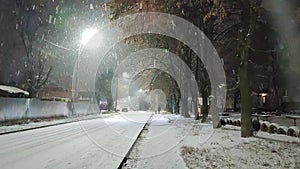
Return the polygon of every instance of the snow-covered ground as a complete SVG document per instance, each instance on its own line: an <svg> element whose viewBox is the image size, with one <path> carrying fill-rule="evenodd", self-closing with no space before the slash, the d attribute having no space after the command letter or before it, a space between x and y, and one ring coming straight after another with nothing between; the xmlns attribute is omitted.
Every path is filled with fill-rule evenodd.
<svg viewBox="0 0 300 169"><path fill-rule="evenodd" d="M84 120L99 118L103 118L113 116L118 114L120 113L110 113L108 114L98 114L92 115L78 116L76 115L69 117L58 119L40 119L40 121L38 122L33 122L33 121L28 119L28 123L26 123L19 125L1 126L0 127L0 133L4 133L9 132L16 131L33 128L44 126L59 124L71 122L74 122Z"/></svg>
<svg viewBox="0 0 300 169"><path fill-rule="evenodd" d="M125 113L106 118L100 118L65 124L49 127L21 132L14 133L0 136L0 163L1 169L87 169L116 169L120 164L145 124L151 116L151 112L127 112Z"/></svg>
<svg viewBox="0 0 300 169"><path fill-rule="evenodd" d="M192 118L187 119L174 115L154 115L150 126L144 130L142 134L130 155L124 168L147 169L180 169L191 168L195 169L202 168L258 168L270 168L283 169L287 168L296 169L300 169L300 139L282 135L270 134L263 132L258 132L257 137L247 138L240 138L240 127L228 126L214 130L211 123L203 123L195 122ZM81 119L87 118L97 118L95 119L61 125L0 136L0 143L1 147L0 152L1 157L0 164L3 168L40 168L67 168L71 169L84 168L116 168L134 141L135 138L145 122L150 115L149 112L126 112L106 118L98 118L99 115L83 117ZM65 122L71 119L63 119L49 122L34 123L21 126L14 126L18 129L24 129L24 127L43 125L53 123ZM76 117L75 121L80 119Z"/></svg>
<svg viewBox="0 0 300 169"><path fill-rule="evenodd" d="M195 169L206 168L247 168L251 169L272 168L284 169L288 168L295 169L300 169L300 139L281 135L270 134L259 131L256 137L248 138L240 138L240 127L226 126L220 129L213 130L211 123L204 124L196 122L192 119L185 119L179 116L167 115L156 115L153 120L149 128L143 132L142 136L133 150L127 163L127 168L134 168L138 169L145 168L154 169L158 168L165 169L178 169L191 168Z"/></svg>

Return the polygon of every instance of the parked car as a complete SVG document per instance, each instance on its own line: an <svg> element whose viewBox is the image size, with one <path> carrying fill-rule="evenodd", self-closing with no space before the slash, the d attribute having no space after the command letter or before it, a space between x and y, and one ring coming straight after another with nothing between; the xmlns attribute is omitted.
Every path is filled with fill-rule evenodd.
<svg viewBox="0 0 300 169"><path fill-rule="evenodd" d="M128 108L122 108L122 112L128 112Z"/></svg>

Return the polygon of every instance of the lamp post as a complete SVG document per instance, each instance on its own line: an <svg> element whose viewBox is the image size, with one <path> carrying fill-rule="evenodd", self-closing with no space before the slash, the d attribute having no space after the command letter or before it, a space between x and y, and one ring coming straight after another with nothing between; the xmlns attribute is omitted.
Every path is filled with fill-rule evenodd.
<svg viewBox="0 0 300 169"><path fill-rule="evenodd" d="M73 98L74 100L78 101L79 97L78 86L78 76L79 64L79 60L82 48L83 47L87 44L90 39L97 33L98 33L98 29L94 28L88 28L90 29L86 29L81 35L81 39L78 50L77 57L76 67L75 80L75 90L74 92L75 94Z"/></svg>
<svg viewBox="0 0 300 169"><path fill-rule="evenodd" d="M118 110L117 108L118 102L118 87L119 83L118 85L119 81L119 79L117 76L116 87L116 94L115 98L116 96L115 101L115 112L119 111Z"/></svg>

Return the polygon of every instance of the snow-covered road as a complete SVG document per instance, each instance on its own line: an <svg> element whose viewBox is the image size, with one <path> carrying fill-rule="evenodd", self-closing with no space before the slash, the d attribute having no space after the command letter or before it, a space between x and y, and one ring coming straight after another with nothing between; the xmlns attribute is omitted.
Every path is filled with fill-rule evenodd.
<svg viewBox="0 0 300 169"><path fill-rule="evenodd" d="M90 120L67 124L21 132L0 136L0 169L82 169L86 168L93 169L116 169L142 129L147 121L151 117L151 112L124 112L119 115L108 118Z"/></svg>

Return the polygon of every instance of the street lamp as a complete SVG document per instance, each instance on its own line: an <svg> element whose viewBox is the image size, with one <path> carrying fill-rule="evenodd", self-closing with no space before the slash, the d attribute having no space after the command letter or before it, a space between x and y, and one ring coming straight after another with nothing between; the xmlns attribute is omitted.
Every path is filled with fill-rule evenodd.
<svg viewBox="0 0 300 169"><path fill-rule="evenodd" d="M75 79L76 77L75 84L75 94L74 99L78 100L79 93L78 90L78 75L79 63L79 59L81 52L82 47L84 47L89 41L92 37L98 33L98 29L94 28L88 28L90 29L86 29L81 35L81 39L78 50L76 66L76 70Z"/></svg>

